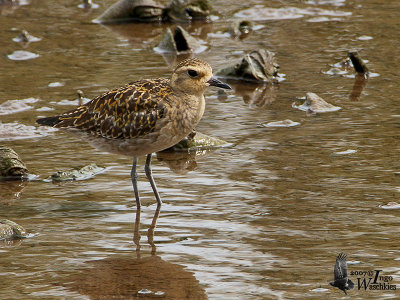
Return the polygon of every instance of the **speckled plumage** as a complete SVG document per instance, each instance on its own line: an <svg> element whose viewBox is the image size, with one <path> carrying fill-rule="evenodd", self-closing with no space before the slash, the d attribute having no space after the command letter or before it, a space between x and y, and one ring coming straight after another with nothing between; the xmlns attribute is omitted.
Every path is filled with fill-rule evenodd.
<svg viewBox="0 0 400 300"><path fill-rule="evenodd" d="M205 105L204 92L207 86L211 85L224 88L230 88L229 86L213 78L210 65L196 58L183 61L177 65L170 79L147 79L136 81L116 89L111 90L72 110L53 117L42 118L37 120L39 124L51 126L58 128L74 128L98 136L110 139L117 139L128 140L133 146L133 153L135 157L163 150L177 143L191 132L200 120L204 112ZM154 185L153 190L159 203L161 203ZM136 200L139 208L140 203L135 189ZM136 157L133 164L136 173ZM148 156L148 165L152 157ZM132 177L134 188L136 183Z"/></svg>
<svg viewBox="0 0 400 300"><path fill-rule="evenodd" d="M159 100L164 99L165 102L167 97L173 93L166 79L157 79L155 80L142 80L131 83L119 88L111 90L95 98L85 105L80 106L73 110L62 114L58 116L58 122L53 126L59 128L72 127L108 138L117 139L131 139L143 136L154 131L157 122L165 116L168 104Z"/></svg>

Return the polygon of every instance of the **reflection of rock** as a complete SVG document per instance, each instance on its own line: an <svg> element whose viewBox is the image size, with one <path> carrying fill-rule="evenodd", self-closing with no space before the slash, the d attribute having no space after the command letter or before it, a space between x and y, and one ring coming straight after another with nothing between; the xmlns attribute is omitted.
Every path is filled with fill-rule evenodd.
<svg viewBox="0 0 400 300"><path fill-rule="evenodd" d="M265 106L272 103L276 98L276 94L279 87L277 85L259 84L251 83L253 84L244 84L228 80L228 82L234 90L236 94L242 97L244 102L250 106L264 107Z"/></svg>
<svg viewBox="0 0 400 300"><path fill-rule="evenodd" d="M16 152L12 149L8 147L0 145L0 176L3 179L13 180L17 179L19 180L27 176L28 170L22 160Z"/></svg>
<svg viewBox="0 0 400 300"><path fill-rule="evenodd" d="M150 0L120 0L107 9L104 13L94 20L95 23L110 23L132 21L150 22L161 21L163 8L160 4L154 1Z"/></svg>
<svg viewBox="0 0 400 300"><path fill-rule="evenodd" d="M164 151L156 153L158 160L165 163L170 169L172 171L177 174L185 174L196 169L197 167L197 163L196 159L198 154L202 154L204 152L208 152L205 150L203 151L181 152L164 152Z"/></svg>
<svg viewBox="0 0 400 300"><path fill-rule="evenodd" d="M15 200L19 199L21 195L23 190L28 183L28 181L0 181L0 204L3 205L8 205L12 204Z"/></svg>
<svg viewBox="0 0 400 300"><path fill-rule="evenodd" d="M366 85L368 78L363 74L356 74L355 79L353 86L352 91L349 97L351 101L357 101L359 100L363 90Z"/></svg>
<svg viewBox="0 0 400 300"><path fill-rule="evenodd" d="M336 111L341 109L341 107L338 107L328 103L323 99L316 94L314 93L307 93L305 99L300 99L294 103L293 103L292 107L311 113L320 113L331 112Z"/></svg>
<svg viewBox="0 0 400 300"><path fill-rule="evenodd" d="M267 50L262 49L260 50L253 51L244 56L240 62L231 64L218 70L215 74L220 77L238 80L251 81L255 81L268 82L273 83L278 82L278 72L279 66L276 61L275 54Z"/></svg>
<svg viewBox="0 0 400 300"><path fill-rule="evenodd" d="M26 230L21 226L16 223L9 220L3 219L4 220L0 220L0 240L6 240L17 239L26 238L27 236Z"/></svg>
<svg viewBox="0 0 400 300"><path fill-rule="evenodd" d="M166 53L175 53L180 54L178 53L196 52L200 52L204 46L202 47L199 42L180 26L177 26L173 33L170 28L167 28L165 33L161 41L155 49L159 52Z"/></svg>
<svg viewBox="0 0 400 300"><path fill-rule="evenodd" d="M54 174L51 176L51 180L55 181L56 182L71 181L78 180L84 180L89 179L100 173L104 171L105 168L101 167L98 167L98 166L94 164L90 164L81 168L77 168L72 170L64 171L59 171Z"/></svg>
<svg viewBox="0 0 400 300"><path fill-rule="evenodd" d="M230 35L234 38L238 38L242 39L246 37L252 32L253 28L253 24L251 21L245 20L235 20L232 25L229 29L228 31Z"/></svg>

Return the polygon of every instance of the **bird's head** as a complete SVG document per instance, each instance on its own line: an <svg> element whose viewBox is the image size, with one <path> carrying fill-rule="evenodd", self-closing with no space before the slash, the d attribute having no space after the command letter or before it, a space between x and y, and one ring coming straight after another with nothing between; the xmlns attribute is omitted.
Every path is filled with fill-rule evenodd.
<svg viewBox="0 0 400 300"><path fill-rule="evenodd" d="M211 66L207 63L201 60L194 58L183 61L177 65L172 75L171 80L171 86L174 90L182 92L186 94L202 95L208 86L214 86L226 89L231 89L230 86L224 83L213 77L212 70Z"/></svg>

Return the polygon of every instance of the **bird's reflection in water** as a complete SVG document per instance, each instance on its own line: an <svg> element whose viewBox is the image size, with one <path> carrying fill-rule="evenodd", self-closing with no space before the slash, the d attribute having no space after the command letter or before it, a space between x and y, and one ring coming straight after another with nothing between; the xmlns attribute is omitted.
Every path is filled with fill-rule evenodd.
<svg viewBox="0 0 400 300"><path fill-rule="evenodd" d="M353 86L352 91L349 97L351 101L357 101L360 99L362 92L365 87L368 80L368 76L367 78L364 74L356 74L355 76L355 80Z"/></svg>
<svg viewBox="0 0 400 300"><path fill-rule="evenodd" d="M139 296L142 299L153 299L159 297L163 299L209 299L192 272L187 271L184 266L168 262L156 255L156 248L154 244L154 231L160 211L158 208L155 212L152 222L147 232L147 240L151 247L151 254L142 253L140 230L140 210L137 210L133 240L136 246L136 255L127 254L121 255L116 254L102 260L90 261L86 263L86 267L82 270L76 271L70 277L66 277L61 285L82 295L87 296L91 299L135 299Z"/></svg>
<svg viewBox="0 0 400 300"><path fill-rule="evenodd" d="M242 100L251 107L264 107L270 104L275 101L277 96L277 91L280 85L274 84L261 84L248 82L244 82L229 80L225 80L234 90L235 94L240 96L244 99ZM224 91L219 91L220 94L219 97L220 100L224 100Z"/></svg>
<svg viewBox="0 0 400 300"><path fill-rule="evenodd" d="M156 247L154 243L154 232L159 214L160 214L160 207L157 207L157 208L153 217L152 222L147 232L147 236L148 242L151 247L151 255L155 255L156 251ZM134 231L133 242L135 243L136 247L137 258L140 258L140 248L141 250L140 241L141 237L140 232L140 209L137 209L136 214L135 224Z"/></svg>

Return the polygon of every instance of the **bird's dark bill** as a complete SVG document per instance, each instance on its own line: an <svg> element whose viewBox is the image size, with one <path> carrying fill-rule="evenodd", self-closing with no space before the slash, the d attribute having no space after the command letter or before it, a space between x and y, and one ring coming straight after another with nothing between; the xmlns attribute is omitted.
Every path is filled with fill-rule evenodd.
<svg viewBox="0 0 400 300"><path fill-rule="evenodd" d="M226 89L232 89L228 84L224 83L217 79L213 77L211 79L206 82L211 86L214 86Z"/></svg>

